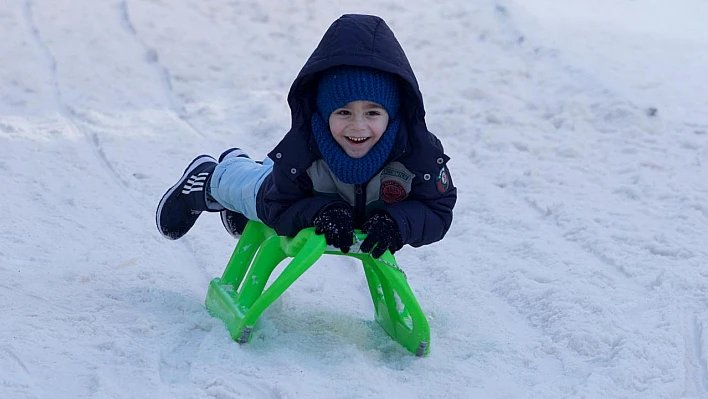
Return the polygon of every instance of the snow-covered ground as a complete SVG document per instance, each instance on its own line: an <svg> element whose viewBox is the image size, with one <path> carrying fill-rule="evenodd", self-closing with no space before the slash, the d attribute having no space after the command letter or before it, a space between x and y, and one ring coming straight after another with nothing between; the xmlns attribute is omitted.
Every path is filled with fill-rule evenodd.
<svg viewBox="0 0 708 399"><path fill-rule="evenodd" d="M708 5L702 0L583 0L332 1L106 0L5 0L0 8L0 168L3 189L0 226L0 398L708 398L708 384L708 144ZM350 258L324 257L263 314L250 344L236 345L221 322L209 315L203 305L209 280L220 275L236 242L224 232L216 215L205 215L185 239L165 241L153 225L157 200L194 156L240 145L255 157L265 156L289 127L287 88L330 23L345 12L380 14L397 34L417 74L428 110L428 125L445 143L459 195L453 227L444 241L420 249L405 248L396 256L431 324L431 355L416 359L394 342L373 322L373 309L361 267Z"/></svg>

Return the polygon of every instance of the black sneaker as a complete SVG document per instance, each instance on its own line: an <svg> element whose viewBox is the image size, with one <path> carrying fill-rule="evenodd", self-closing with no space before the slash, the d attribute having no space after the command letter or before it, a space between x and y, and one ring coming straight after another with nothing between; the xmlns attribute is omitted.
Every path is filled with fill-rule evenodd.
<svg viewBox="0 0 708 399"><path fill-rule="evenodd" d="M205 189L217 164L216 160L212 157L207 155L200 155L189 164L181 178L163 196L158 205L156 213L156 222L158 230L164 237L174 240L179 239L188 232L195 223L201 212L206 211L216 212L224 209L221 205L214 201L207 200L207 193Z"/></svg>
<svg viewBox="0 0 708 399"><path fill-rule="evenodd" d="M220 212L221 220L224 227L231 236L238 239L241 235L249 219L248 219L241 213L225 209ZM250 158L246 152L239 148L235 147L227 150L222 153L219 158L219 162L232 157L237 157Z"/></svg>

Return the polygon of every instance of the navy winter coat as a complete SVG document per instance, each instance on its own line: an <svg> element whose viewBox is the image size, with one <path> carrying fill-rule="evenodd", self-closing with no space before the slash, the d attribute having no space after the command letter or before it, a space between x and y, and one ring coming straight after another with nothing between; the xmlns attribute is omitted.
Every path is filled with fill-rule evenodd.
<svg viewBox="0 0 708 399"><path fill-rule="evenodd" d="M355 224L359 229L374 210L382 209L389 213L397 223L404 243L417 247L441 240L451 225L457 191L452 182L446 164L449 159L444 153L440 141L426 128L423 100L415 76L404 52L393 33L380 17L366 15L343 15L331 25L293 83L288 96L292 119L291 129L269 155L274 162L273 172L264 180L257 197L257 212L260 219L280 235L295 236L301 229L313 226L313 220L321 209L338 202L349 202L355 208ZM315 165L323 166L323 160L311 130L310 118L316 110L316 86L319 73L328 68L340 65L371 67L398 75L403 83L401 111L402 120L393 149L385 166L367 185L351 185L352 197L324 195L318 187L323 184L312 179L319 174L312 171ZM376 179L383 179L385 175L398 175L400 181L406 181L405 187L398 184L390 187ZM374 180L382 187L373 194L381 193L381 198L371 198L371 185ZM409 174L399 174L395 166ZM386 187L395 189L392 197ZM396 202L396 197L402 195L406 198ZM338 187L345 183L335 182ZM370 206L374 201L378 206Z"/></svg>

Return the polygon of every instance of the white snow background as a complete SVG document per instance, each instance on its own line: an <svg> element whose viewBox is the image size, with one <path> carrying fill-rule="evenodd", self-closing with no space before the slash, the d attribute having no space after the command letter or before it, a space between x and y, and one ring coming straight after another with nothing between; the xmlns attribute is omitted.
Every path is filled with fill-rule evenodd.
<svg viewBox="0 0 708 399"><path fill-rule="evenodd" d="M4 0L0 6L0 285L0 398L708 398L708 3L700 0L456 0L305 1L295 0L55 0ZM165 241L153 226L156 203L194 156L237 146L262 159L289 128L288 87L332 20L349 11L381 15L396 33L416 72L426 102L429 128L443 140L459 195L453 225L444 241L417 249L406 247L396 256L432 326L431 355L417 359L391 340L373 321L373 308L360 264L348 257L324 257L262 314L251 343L239 346L203 305L209 281L221 275L236 242L224 232L217 215L205 214L184 240Z"/></svg>

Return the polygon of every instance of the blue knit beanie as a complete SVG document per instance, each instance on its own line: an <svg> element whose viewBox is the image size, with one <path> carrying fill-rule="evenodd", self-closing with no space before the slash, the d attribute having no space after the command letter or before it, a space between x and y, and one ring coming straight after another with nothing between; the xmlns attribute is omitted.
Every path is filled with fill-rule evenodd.
<svg viewBox="0 0 708 399"><path fill-rule="evenodd" d="M317 94L317 107L323 119L328 120L331 113L335 110L353 101L367 100L380 104L389 114L391 120L397 116L400 105L400 91L397 79L393 74L368 67L346 66L338 66L329 69L324 72L320 79Z"/></svg>
<svg viewBox="0 0 708 399"><path fill-rule="evenodd" d="M398 112L400 108L400 88L395 75L371 68L350 66L339 66L326 70L321 77L317 92L317 112L312 115L312 130L317 144L327 165L339 180L348 184L363 184L372 178L384 164L391 152L400 124ZM349 157L334 139L328 125L329 116L334 111L353 101L366 101L379 103L389 113L389 122L385 132L371 150L361 158L356 159Z"/></svg>

